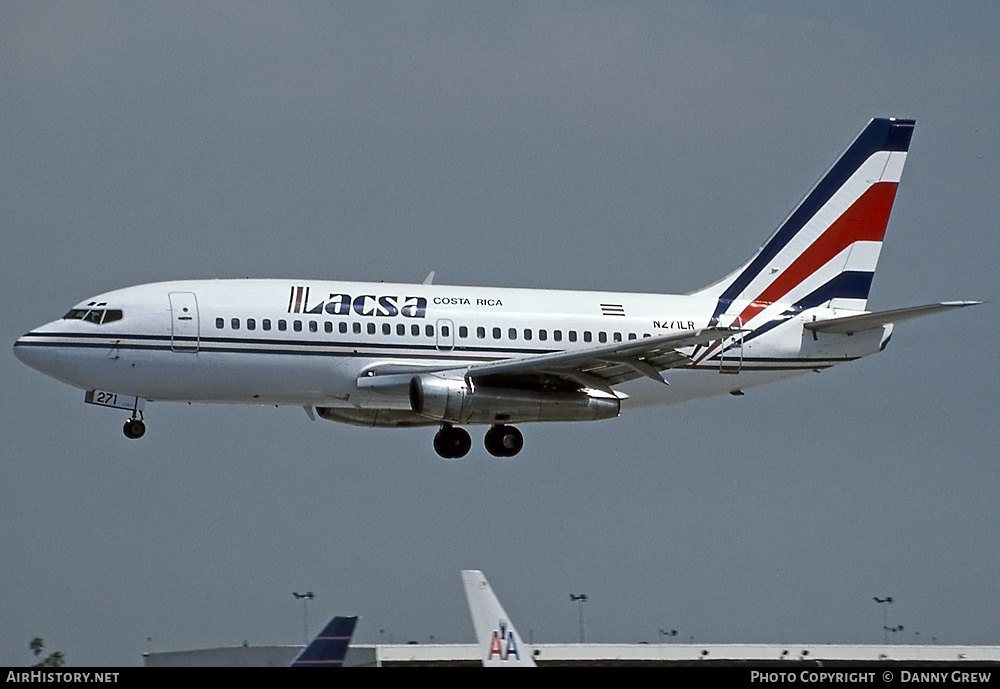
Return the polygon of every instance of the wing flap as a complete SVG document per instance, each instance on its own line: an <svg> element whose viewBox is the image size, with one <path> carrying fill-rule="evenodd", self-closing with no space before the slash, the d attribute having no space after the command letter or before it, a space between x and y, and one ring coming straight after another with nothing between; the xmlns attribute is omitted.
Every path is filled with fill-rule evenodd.
<svg viewBox="0 0 1000 689"><path fill-rule="evenodd" d="M743 332L740 328L710 327L694 331L626 341L584 349L533 355L472 365L464 368L443 368L435 370L415 367L410 371L402 372L397 368L383 375L376 370L368 370L357 382L359 388L378 388L407 386L414 375L426 373L443 373L469 379L522 377L527 376L552 377L580 384L582 380L600 382L602 388L643 376L665 383L659 372L689 362L690 358L679 350L716 341Z"/></svg>

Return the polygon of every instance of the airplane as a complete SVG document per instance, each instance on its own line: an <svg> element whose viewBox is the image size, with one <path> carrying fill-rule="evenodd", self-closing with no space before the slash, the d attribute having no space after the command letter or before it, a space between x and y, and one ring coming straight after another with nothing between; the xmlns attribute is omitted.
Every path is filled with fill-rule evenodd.
<svg viewBox="0 0 1000 689"><path fill-rule="evenodd" d="M358 620L358 616L334 616L324 628L295 658L288 667L342 667L352 637Z"/></svg>
<svg viewBox="0 0 1000 689"><path fill-rule="evenodd" d="M507 615L482 572L478 570L462 570L461 575L483 665L487 667L536 667L531 649L524 642Z"/></svg>
<svg viewBox="0 0 1000 689"><path fill-rule="evenodd" d="M748 262L707 287L681 295L433 285L433 273L420 285L292 279L225 279L158 282L115 290L81 301L59 319L32 330L16 341L13 353L27 365L85 391L85 402L130 412L122 432L132 440L145 434L145 402L155 401L302 406L310 417L367 427L439 427L432 446L441 457L453 460L467 455L473 441L464 426L485 425L484 448L495 457L515 457L523 447L523 435L514 423L611 420L630 408L672 404L718 395L743 395L747 389L851 361L884 350L897 322L980 303L961 300L876 312L866 310L870 287L916 121L908 119L874 118Z"/></svg>

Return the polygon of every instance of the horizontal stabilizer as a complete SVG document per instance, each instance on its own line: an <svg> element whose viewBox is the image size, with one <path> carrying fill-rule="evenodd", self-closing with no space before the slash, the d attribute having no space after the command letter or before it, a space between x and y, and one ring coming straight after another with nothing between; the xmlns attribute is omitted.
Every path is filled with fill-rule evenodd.
<svg viewBox="0 0 1000 689"><path fill-rule="evenodd" d="M978 301L954 301L885 311L869 313L806 323L804 327L815 332L850 334L928 315L948 310L975 305L982 303Z"/></svg>

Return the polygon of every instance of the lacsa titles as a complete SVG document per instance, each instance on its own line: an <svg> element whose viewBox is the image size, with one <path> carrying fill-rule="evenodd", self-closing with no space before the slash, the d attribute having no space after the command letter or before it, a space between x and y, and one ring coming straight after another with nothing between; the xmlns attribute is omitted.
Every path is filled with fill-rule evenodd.
<svg viewBox="0 0 1000 689"><path fill-rule="evenodd" d="M324 314L345 316L353 313L359 316L425 318L428 301L425 297L413 296L378 295L366 294L355 296L344 294L330 294L327 298L314 302L310 301L310 288L306 286L291 286L287 313L310 314Z"/></svg>

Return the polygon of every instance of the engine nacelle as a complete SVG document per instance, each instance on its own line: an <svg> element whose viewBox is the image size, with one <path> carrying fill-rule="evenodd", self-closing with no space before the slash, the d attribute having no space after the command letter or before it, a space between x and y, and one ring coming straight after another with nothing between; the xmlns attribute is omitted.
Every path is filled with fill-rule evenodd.
<svg viewBox="0 0 1000 689"><path fill-rule="evenodd" d="M617 417L620 412L620 399L599 391L561 390L474 385L463 379L446 378L429 374L412 377L409 392L411 410L422 417L458 424L481 424L599 420Z"/></svg>

